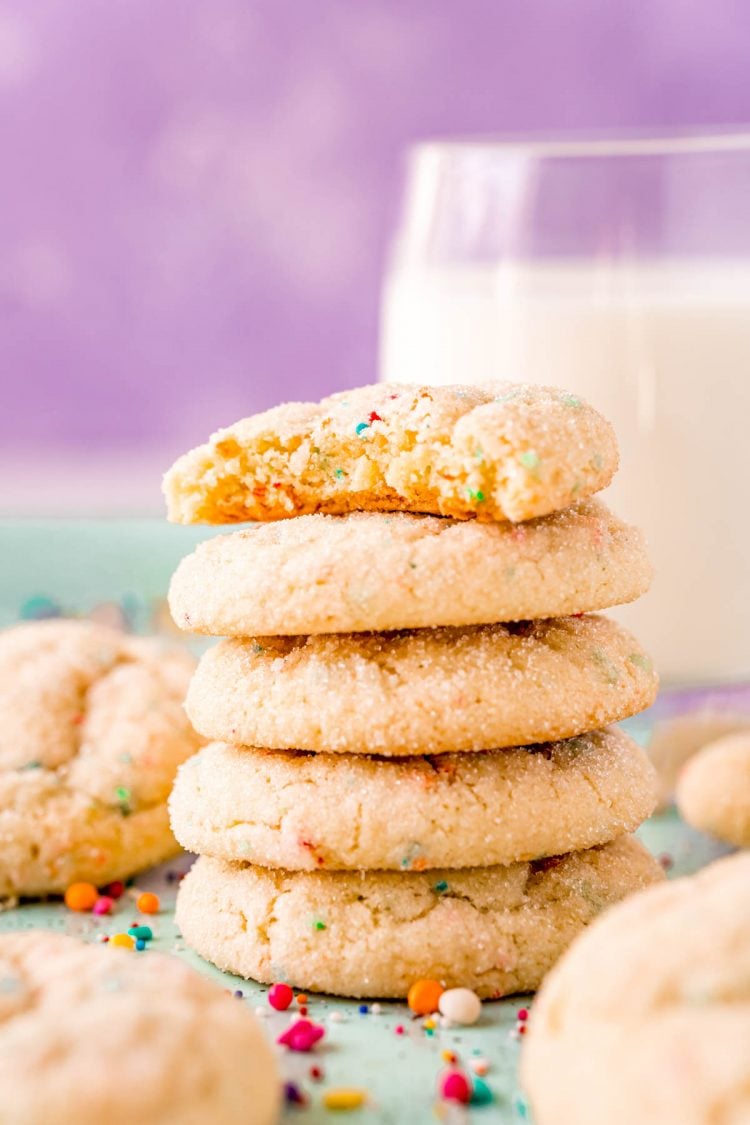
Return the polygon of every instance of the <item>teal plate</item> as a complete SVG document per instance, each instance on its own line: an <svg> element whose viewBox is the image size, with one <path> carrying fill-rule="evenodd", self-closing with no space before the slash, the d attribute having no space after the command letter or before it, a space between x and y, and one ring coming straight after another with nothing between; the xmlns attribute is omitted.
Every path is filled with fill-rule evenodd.
<svg viewBox="0 0 750 1125"><path fill-rule="evenodd" d="M283 1121L314 1125L343 1115L323 1108L322 1096L332 1086L358 1087L367 1091L367 1104L347 1116L354 1122L413 1125L440 1120L450 1125L471 1121L488 1125L532 1121L517 1082L519 1043L516 1013L525 1004L522 998L484 1004L481 1021L473 1028L437 1028L429 1034L403 1004L385 1003L361 1012L359 1003L312 995L308 1016L326 1026L326 1036L311 1055L282 1054L283 1075L303 1092L305 1104L287 1108ZM170 575L180 558L215 530L178 527L156 521L0 521L0 625L49 616L89 617L139 632L174 633L164 599ZM134 900L137 889L155 890L162 898L160 915L148 919L155 936L149 947L181 958L228 989L242 993L238 1000L262 1011L265 1029L274 1040L288 1024L290 1015L271 1012L265 988L218 971L185 948L174 925L173 906L180 875L188 869L191 858L186 855L139 878L120 901L115 915L107 918L73 914L58 902L30 903L0 913L0 931L42 929L68 933L92 941L125 929L137 917ZM651 819L638 833L655 855L670 857L670 876L688 874L723 853L720 846L687 828L672 811ZM489 1061L486 1082L494 1095L490 1105L465 1108L437 1102L436 1087L446 1050L455 1052L465 1066L477 1055ZM635 737L646 738L653 715L647 713L628 725ZM310 1077L311 1066L320 1066L324 1077L316 1081Z"/></svg>

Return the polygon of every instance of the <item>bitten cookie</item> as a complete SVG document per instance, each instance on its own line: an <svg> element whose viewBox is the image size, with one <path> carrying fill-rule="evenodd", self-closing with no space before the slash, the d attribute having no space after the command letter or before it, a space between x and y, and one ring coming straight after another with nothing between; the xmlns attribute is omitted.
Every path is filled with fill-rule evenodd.
<svg viewBox="0 0 750 1125"><path fill-rule="evenodd" d="M202 956L225 970L266 983L283 978L301 989L355 997L404 997L415 979L436 978L447 987L466 986L487 998L533 989L579 931L604 908L662 877L658 864L636 840L626 837L603 847L534 863L421 873L281 872L200 857L179 888L176 918L187 943Z"/></svg>
<svg viewBox="0 0 750 1125"><path fill-rule="evenodd" d="M682 817L692 825L737 847L750 847L750 730L727 736L709 744L687 763L678 780L676 794L676 802Z"/></svg>
<svg viewBox="0 0 750 1125"><path fill-rule="evenodd" d="M482 753L394 759L253 749L213 743L181 766L170 802L171 823L177 839L187 850L219 858L293 870L336 869L382 869L419 871L439 867L465 867L513 863L592 847L634 830L653 812L656 775L645 753L622 732L611 729L559 743Z"/></svg>
<svg viewBox="0 0 750 1125"><path fill-rule="evenodd" d="M310 515L210 539L180 563L170 586L170 607L177 625L189 631L217 635L299 635L477 624L551 617L591 611L634 600L648 589L652 572L641 532L617 519L602 503L591 501L553 515L518 525L463 521L404 513L357 512L344 516Z"/></svg>
<svg viewBox="0 0 750 1125"><path fill-rule="evenodd" d="M174 958L152 953L141 957L125 951L86 944L59 934L30 932L0 936L0 1096L3 1125L205 1125L272 1125L280 1108L280 1084L274 1054L249 1009Z"/></svg>
<svg viewBox="0 0 750 1125"><path fill-rule="evenodd" d="M714 863L695 876L652 888L611 910L579 938L546 981L534 1005L524 1045L521 1074L538 1125L626 1125L649 1121L663 1125L742 1125L750 1120L750 856L742 855Z"/></svg>
<svg viewBox="0 0 750 1125"><path fill-rule="evenodd" d="M478 386L420 387L382 383L332 395L318 403L289 403L246 419L213 435L208 443L182 456L165 476L164 488L170 520L183 523L228 523L246 520L274 520L315 512L339 514L355 510L404 510L486 520L525 520L568 507L607 486L617 469L618 453L612 426L581 399L558 389L510 383L491 383Z"/></svg>
<svg viewBox="0 0 750 1125"><path fill-rule="evenodd" d="M196 729L211 739L270 748L394 755L494 749L572 737L632 715L654 702L658 680L645 653L629 633L604 617L584 616L521 624L448 628L388 634L358 634L222 641L203 655L189 688L186 709Z"/></svg>
<svg viewBox="0 0 750 1125"><path fill-rule="evenodd" d="M0 634L0 897L31 896L63 891L77 879L100 884L129 876L172 855L178 848L170 831L166 802L178 765L198 749L202 742L191 728L181 705L195 661L180 648L151 639L135 639L91 622L49 621L19 625Z"/></svg>

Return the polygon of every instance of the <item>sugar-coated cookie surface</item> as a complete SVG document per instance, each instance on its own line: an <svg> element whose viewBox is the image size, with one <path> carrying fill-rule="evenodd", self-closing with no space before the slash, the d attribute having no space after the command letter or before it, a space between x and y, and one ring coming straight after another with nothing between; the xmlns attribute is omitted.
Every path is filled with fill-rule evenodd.
<svg viewBox="0 0 750 1125"><path fill-rule="evenodd" d="M180 563L170 586L170 605L175 622L187 631L217 635L293 635L462 625L532 619L592 611L634 600L648 589L652 572L641 531L618 520L602 503L591 501L521 525L485 523L406 513L355 512L344 516L310 515L210 539Z"/></svg>
<svg viewBox="0 0 750 1125"><path fill-rule="evenodd" d="M186 942L201 955L225 970L264 982L283 979L302 989L355 997L404 997L415 979L437 979L447 987L470 987L484 998L532 990L580 930L609 905L661 878L661 868L637 840L624 837L603 847L528 864L426 872L281 872L201 856L179 888L176 917Z"/></svg>
<svg viewBox="0 0 750 1125"><path fill-rule="evenodd" d="M112 948L89 945L59 934L29 932L0 936L0 1113L4 1125L183 1125L273 1125L280 1108L280 1082L273 1052L249 1009L176 959L153 953L142 956Z"/></svg>
<svg viewBox="0 0 750 1125"><path fill-rule="evenodd" d="M213 435L207 443L182 456L165 475L164 488L170 520L183 523L228 523L246 520L275 520L314 512L343 513L356 510L405 510L468 518L518 521L548 514L585 499L610 483L619 462L612 426L579 397L554 388L511 383L488 383L483 385L434 387L378 384L335 394L317 403L289 403L243 420Z"/></svg>
<svg viewBox="0 0 750 1125"><path fill-rule="evenodd" d="M614 729L588 734L560 743L483 753L391 759L264 750L213 743L181 766L170 802L171 823L177 839L190 852L292 870L357 869L425 870L438 867L468 867L524 861L600 845L637 828L653 809L656 797L654 770L644 752L623 733Z"/></svg>
<svg viewBox="0 0 750 1125"><path fill-rule="evenodd" d="M611 910L578 939L545 983L533 1007L522 1056L522 1078L537 1125L623 1125L651 1122L667 1125L745 1125L750 1118L750 855L745 854L716 862L693 877L652 888Z"/></svg>
<svg viewBox="0 0 750 1125"><path fill-rule="evenodd" d="M177 767L202 744L183 713L182 702L195 661L181 648L151 639L132 638L92 622L46 621L19 625L0 633L0 897L61 892L72 882L85 879L98 885L128 876L172 855L178 849L169 827L166 803Z"/></svg>
<svg viewBox="0 0 750 1125"><path fill-rule="evenodd" d="M682 817L692 825L737 847L750 847L750 730L728 735L706 746L687 762L677 782L676 801Z"/></svg>
<svg viewBox="0 0 750 1125"><path fill-rule="evenodd" d="M189 687L186 709L196 729L211 739L270 748L396 755L491 749L569 738L634 714L654 702L658 681L647 656L629 633L607 617L581 616L529 623L376 634L323 635L298 638L225 639L204 654Z"/></svg>

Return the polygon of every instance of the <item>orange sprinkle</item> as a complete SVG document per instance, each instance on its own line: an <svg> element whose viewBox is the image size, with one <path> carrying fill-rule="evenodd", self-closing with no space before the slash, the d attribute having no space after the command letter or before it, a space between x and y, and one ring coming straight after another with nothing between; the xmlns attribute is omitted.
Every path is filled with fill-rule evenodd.
<svg viewBox="0 0 750 1125"><path fill-rule="evenodd" d="M70 885L65 891L64 900L66 905L70 910L78 912L87 912L91 911L99 896L97 889L93 884L82 882L78 882Z"/></svg>
<svg viewBox="0 0 750 1125"><path fill-rule="evenodd" d="M149 914L156 914L160 908L160 900L157 894L149 892L140 893L136 901L136 906L139 912Z"/></svg>
<svg viewBox="0 0 750 1125"><path fill-rule="evenodd" d="M437 1011L440 997L444 990L439 982L428 979L422 979L413 983L408 991L407 1002L410 1009L418 1015L428 1015Z"/></svg>
<svg viewBox="0 0 750 1125"><path fill-rule="evenodd" d="M301 993L296 996L296 1003L300 1006L307 1005L308 1001L308 997L305 993Z"/></svg>

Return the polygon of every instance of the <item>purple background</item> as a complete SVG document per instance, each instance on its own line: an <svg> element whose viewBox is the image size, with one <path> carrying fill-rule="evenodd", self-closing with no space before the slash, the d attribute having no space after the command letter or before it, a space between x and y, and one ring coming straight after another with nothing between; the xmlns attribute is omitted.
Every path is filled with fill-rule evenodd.
<svg viewBox="0 0 750 1125"><path fill-rule="evenodd" d="M375 378L380 278L397 207L404 146L422 136L500 131L750 122L750 3L740 0L255 0L0 0L0 368L3 384L0 448L5 459L27 460L38 448L64 454L158 457L162 464L221 424L285 398L311 396Z"/></svg>

